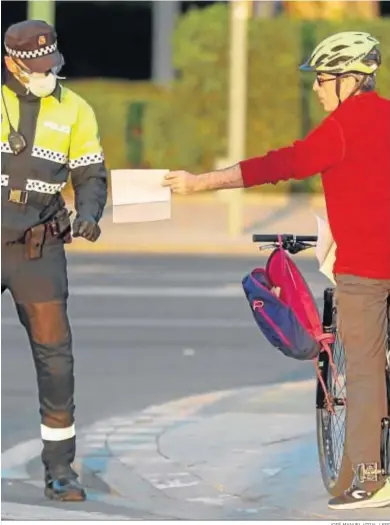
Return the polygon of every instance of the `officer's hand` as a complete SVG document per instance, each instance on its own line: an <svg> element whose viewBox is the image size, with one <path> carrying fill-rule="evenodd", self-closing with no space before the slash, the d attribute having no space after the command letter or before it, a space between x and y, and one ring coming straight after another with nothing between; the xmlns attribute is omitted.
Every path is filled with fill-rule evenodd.
<svg viewBox="0 0 390 525"><path fill-rule="evenodd" d="M189 194L195 192L199 190L199 180L198 176L190 173L186 171L172 171L166 175L162 183L162 186L169 187L171 188L172 192L177 193L182 195Z"/></svg>
<svg viewBox="0 0 390 525"><path fill-rule="evenodd" d="M99 226L96 222L92 217L84 217L76 216L75 220L74 220L72 229L73 231L73 237L82 237L91 242L95 242L99 237L101 233L101 230Z"/></svg>

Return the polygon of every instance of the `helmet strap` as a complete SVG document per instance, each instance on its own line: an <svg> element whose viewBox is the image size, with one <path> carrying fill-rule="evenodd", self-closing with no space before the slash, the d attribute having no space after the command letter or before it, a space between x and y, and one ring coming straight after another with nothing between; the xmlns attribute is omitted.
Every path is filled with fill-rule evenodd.
<svg viewBox="0 0 390 525"><path fill-rule="evenodd" d="M342 102L341 99L341 81L344 75L338 75L336 79L336 95L337 97L339 102L338 106L340 106ZM363 75L363 77L361 81L357 81L357 85L353 91L349 94L347 98L349 98L356 94L361 88L363 85L367 77L367 75Z"/></svg>
<svg viewBox="0 0 390 525"><path fill-rule="evenodd" d="M361 81L357 81L357 85L350 95L349 96L349 97L354 95L360 90L364 83L367 78L368 75L363 75Z"/></svg>
<svg viewBox="0 0 390 525"><path fill-rule="evenodd" d="M341 99L341 76L337 76L336 79L336 87L335 85L336 91L336 95L338 99L339 104L337 105L340 106L342 102Z"/></svg>

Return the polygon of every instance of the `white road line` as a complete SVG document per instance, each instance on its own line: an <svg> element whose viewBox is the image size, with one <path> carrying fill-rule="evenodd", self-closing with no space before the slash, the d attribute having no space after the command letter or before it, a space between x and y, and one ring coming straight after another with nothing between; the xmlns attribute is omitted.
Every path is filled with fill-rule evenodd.
<svg viewBox="0 0 390 525"><path fill-rule="evenodd" d="M241 299L246 300L242 285L235 283L228 284L218 287L205 287L189 286L185 287L179 286L167 286L169 287L153 286L146 287L138 286L94 286L90 285L82 286L70 286L70 293L71 297L132 297L158 299L159 298L200 298ZM318 299L322 298L324 287L321 285L315 284L311 287L313 295ZM10 297L9 295L4 297Z"/></svg>
<svg viewBox="0 0 390 525"><path fill-rule="evenodd" d="M91 433L93 434L88 434L82 438L87 442L94 441L94 442L105 443L107 438L107 435L105 434L95 434Z"/></svg>
<svg viewBox="0 0 390 525"><path fill-rule="evenodd" d="M212 288L208 287L145 287L119 286L80 286L70 287L70 294L74 296L90 297L97 296L135 297L140 297L165 298L169 297L200 298L217 298L221 297L226 298L245 297L241 286L235 284L224 287L216 287Z"/></svg>
<svg viewBox="0 0 390 525"><path fill-rule="evenodd" d="M134 426L134 422L133 424L127 425L122 426L117 428L115 432L118 434L125 433L123 434L149 435L157 435L164 431L166 427L158 426L160 427L145 427L135 428Z"/></svg>
<svg viewBox="0 0 390 525"><path fill-rule="evenodd" d="M160 490L183 488L185 488L200 485L201 481L196 480L187 482L183 482L177 479L172 479L174 480L169 480L164 483L165 482L161 482L150 480L149 480L153 485L156 488Z"/></svg>
<svg viewBox="0 0 390 525"><path fill-rule="evenodd" d="M83 443L82 446L83 449L93 450L94 449L101 449L105 447L105 442L100 442L100 441L98 442L93 442Z"/></svg>
<svg viewBox="0 0 390 525"><path fill-rule="evenodd" d="M201 497L187 498L187 501L196 503L200 503L208 505L211 505L222 506L226 498L225 497L224 499L222 494L221 497ZM236 496L230 496L233 498Z"/></svg>
<svg viewBox="0 0 390 525"><path fill-rule="evenodd" d="M99 328L155 328L162 329L166 328L171 330L177 328L230 328L235 329L242 328L246 329L255 325L253 320L249 319L246 321L223 319L192 319L169 318L165 319L157 318L144 319L130 318L72 318L71 323L73 327L88 328L94 327ZM1 321L3 326L20 326L20 323L16 317L4 317Z"/></svg>
<svg viewBox="0 0 390 525"><path fill-rule="evenodd" d="M153 451L157 448L155 442L147 443L132 443L128 441L109 442L109 446L110 450L114 451L118 456L118 452L123 451Z"/></svg>
<svg viewBox="0 0 390 525"><path fill-rule="evenodd" d="M70 293L71 297L127 297L158 298L238 298L245 297L242 286L236 283L229 283L219 287L179 286L136 286L120 285L114 286L108 285L104 286L86 285L82 286L76 285L69 285ZM3 297L11 300L11 296L8 294Z"/></svg>
<svg viewBox="0 0 390 525"><path fill-rule="evenodd" d="M169 462L167 459L161 456L149 456L145 455L142 459L142 465L165 465ZM139 458L139 454L136 455L132 454L127 455L120 456L120 462L125 465L132 466L139 464L140 460Z"/></svg>
<svg viewBox="0 0 390 525"><path fill-rule="evenodd" d="M111 425L109 426L105 425L101 425L97 424L92 426L91 431L92 431L97 434L101 433L105 435L111 432L115 429L115 427Z"/></svg>
<svg viewBox="0 0 390 525"><path fill-rule="evenodd" d="M86 265L70 265L69 270L69 277L82 278L85 276L94 277L97 275L107 275L114 278L120 276L135 280L146 279L150 282L151 278L159 283L163 280L183 281L214 282L217 280L223 282L235 280L240 280L249 268L244 266L241 270L235 271L229 271L221 272L216 269L212 271L208 269L203 272L185 272L173 270L169 272L162 272L154 273L156 269L143 270L139 268L133 268L121 265L92 266Z"/></svg>
<svg viewBox="0 0 390 525"><path fill-rule="evenodd" d="M15 520L31 520L35 521L46 520L59 520L63 521L70 520L102 520L106 521L119 520L124 520L128 521L132 519L128 516L113 514L106 514L98 512L79 511L67 510L64 508L60 508L34 505L15 503L5 502L3 501L1 505L1 515L2 519Z"/></svg>
<svg viewBox="0 0 390 525"><path fill-rule="evenodd" d="M116 443L127 442L134 443L155 441L155 434L139 435L141 434L131 434L129 431L125 433L116 433L109 437L110 447L115 441Z"/></svg>

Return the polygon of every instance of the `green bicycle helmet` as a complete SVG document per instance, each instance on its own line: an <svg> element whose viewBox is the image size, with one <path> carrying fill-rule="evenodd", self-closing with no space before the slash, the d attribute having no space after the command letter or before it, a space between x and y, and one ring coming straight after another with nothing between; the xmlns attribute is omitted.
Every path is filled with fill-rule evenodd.
<svg viewBox="0 0 390 525"><path fill-rule="evenodd" d="M341 75L348 73L356 73L366 75L373 75L379 67L381 63L381 56L378 47L379 41L368 33L351 31L337 33L327 38L318 45L313 52L307 62L300 67L300 71L310 71L314 72Z"/></svg>

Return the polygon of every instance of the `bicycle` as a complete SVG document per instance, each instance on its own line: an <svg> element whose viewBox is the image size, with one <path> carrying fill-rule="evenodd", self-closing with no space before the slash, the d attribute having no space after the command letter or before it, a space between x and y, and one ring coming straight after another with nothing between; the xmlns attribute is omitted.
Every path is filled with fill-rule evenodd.
<svg viewBox="0 0 390 525"><path fill-rule="evenodd" d="M332 343L322 350L314 362L316 373L316 423L318 455L322 480L327 491L333 496L337 496L350 487L354 474L345 446L347 401L345 361L344 349L337 331L337 311L334 299L334 288L330 287L324 289L322 323L324 332L333 336ZM252 238L254 243L268 243L259 250L264 250L279 247L280 240L283 249L293 255L316 246L318 237L314 236L285 234L280 236L275 235L254 234ZM389 318L387 365L385 371L386 377L388 404L388 417L382 420L381 460L382 474L390 477L390 316ZM390 315L390 296L388 302Z"/></svg>

